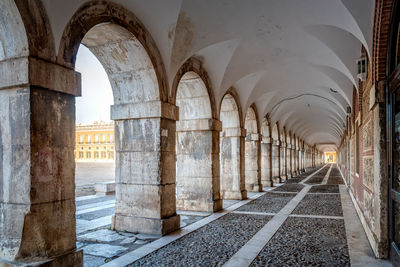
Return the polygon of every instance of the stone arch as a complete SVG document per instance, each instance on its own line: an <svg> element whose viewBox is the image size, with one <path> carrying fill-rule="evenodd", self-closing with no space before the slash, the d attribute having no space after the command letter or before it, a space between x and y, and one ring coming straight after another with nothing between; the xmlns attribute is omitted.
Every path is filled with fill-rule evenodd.
<svg viewBox="0 0 400 267"><path fill-rule="evenodd" d="M244 143L245 131L242 127L241 109L238 100L237 95L232 87L224 96L221 101L220 108L220 119L222 123L222 130L220 134L220 161L221 193L222 199L244 199L247 197L247 193L245 189L244 172L244 159L243 161L244 153Z"/></svg>
<svg viewBox="0 0 400 267"><path fill-rule="evenodd" d="M197 74L200 78L205 87L208 97L210 103L211 111L211 118L216 119L218 118L215 99L210 80L207 72L202 65L201 61L199 59L192 57L185 62L178 71L174 79L172 86L172 93L171 97L170 102L175 105L177 100L178 86L183 76L189 72L193 72Z"/></svg>
<svg viewBox="0 0 400 267"><path fill-rule="evenodd" d="M175 122L178 116L178 111L176 107L168 103L168 91L164 67L158 50L151 36L136 16L122 6L106 1L91 1L82 5L71 18L64 31L57 58L57 63L70 68L74 68L77 50L80 43L84 44L97 58L103 66L109 78L113 93L114 104L111 108L111 118L114 122L115 128L115 139L116 169L115 173L116 187L116 201L115 214L112 219L112 229L161 235L179 229L179 218L176 214L175 159Z"/></svg>
<svg viewBox="0 0 400 267"><path fill-rule="evenodd" d="M179 108L179 120L176 125L176 151L177 209L182 210L191 210L212 212L222 209L222 201L220 198L218 147L219 147L219 132L221 129L221 123L215 119L215 107L210 97L211 88L209 86L209 81L205 72L201 67L200 62L194 59L189 59L178 72L174 82L173 93L173 101Z"/></svg>
<svg viewBox="0 0 400 267"><path fill-rule="evenodd" d="M276 122L273 127L271 132L272 142L271 156L272 160L272 176L273 180L277 182L281 182L280 171L280 144L281 146L280 137L279 124L280 123Z"/></svg>
<svg viewBox="0 0 400 267"><path fill-rule="evenodd" d="M75 13L67 25L62 36L57 58L57 62L62 65L69 67L74 67L79 45L86 36L89 47L90 44L99 45L98 43L90 43L91 39L87 35L91 30L93 34L101 34L100 29L105 29L109 33L117 33L119 28L122 32L119 32L117 36L115 34L111 35L118 38L113 40L110 36L102 36L102 40L106 40L109 44L114 43L114 47L108 47L123 57L118 59L120 63L131 71L139 72L141 74L134 78L137 82L141 79L148 80L149 74L145 72L151 67L153 73L151 82L153 97L166 102L168 101L168 88L165 69L158 49L152 37L145 27L133 13L119 5L109 1L91 1L82 5ZM105 66L106 71L117 70L118 66L114 66L110 61L110 66ZM132 67L132 60L137 64L138 68ZM118 43L123 43L127 46L118 46ZM99 55L106 52L107 51L98 51Z"/></svg>
<svg viewBox="0 0 400 267"><path fill-rule="evenodd" d="M260 136L259 123L255 103L248 108L246 114L244 123L246 132L244 153L245 167L245 182L247 191L262 191L261 181L260 160L261 147L260 146Z"/></svg>

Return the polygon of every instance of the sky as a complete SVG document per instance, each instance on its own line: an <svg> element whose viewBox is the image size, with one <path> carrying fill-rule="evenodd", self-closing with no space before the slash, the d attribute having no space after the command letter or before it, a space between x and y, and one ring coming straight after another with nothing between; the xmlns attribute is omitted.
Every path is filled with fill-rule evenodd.
<svg viewBox="0 0 400 267"><path fill-rule="evenodd" d="M80 45L77 56L76 65L76 71L81 72L82 86L82 96L76 98L76 123L87 124L93 123L95 121L101 121L110 122L110 106L113 105L113 96L111 86L107 75L101 64L97 59L90 51L89 49L82 45Z"/></svg>

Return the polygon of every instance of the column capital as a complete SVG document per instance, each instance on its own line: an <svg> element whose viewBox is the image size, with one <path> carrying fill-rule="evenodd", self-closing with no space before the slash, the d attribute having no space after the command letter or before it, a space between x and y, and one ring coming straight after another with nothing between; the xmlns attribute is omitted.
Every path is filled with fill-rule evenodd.
<svg viewBox="0 0 400 267"><path fill-rule="evenodd" d="M179 120L179 111L178 107L169 103L165 102L159 101L138 102L134 103L127 103L112 105L111 108L111 119L114 120L134 119L155 118L163 118L173 120Z"/></svg>
<svg viewBox="0 0 400 267"><path fill-rule="evenodd" d="M0 90L3 89L18 88L32 86L36 86L50 90L76 96L81 96L81 74L69 68L47 61L38 58L30 57L21 57L19 58L14 58L3 61L0 61L0 76L2 77L0 80Z"/></svg>

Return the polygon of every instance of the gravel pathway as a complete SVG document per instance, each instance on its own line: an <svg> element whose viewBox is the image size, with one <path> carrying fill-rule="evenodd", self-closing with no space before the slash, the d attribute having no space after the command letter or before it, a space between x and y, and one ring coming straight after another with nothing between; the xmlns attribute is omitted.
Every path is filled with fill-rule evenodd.
<svg viewBox="0 0 400 267"><path fill-rule="evenodd" d="M335 195L321 194L307 194L292 213L294 214L311 215L339 216L343 216L340 196L339 194Z"/></svg>
<svg viewBox="0 0 400 267"><path fill-rule="evenodd" d="M312 218L303 218L289 217L275 235L267 244L253 262L250 266L350 266L350 261L346 238L345 228L343 220Z"/></svg>
<svg viewBox="0 0 400 267"><path fill-rule="evenodd" d="M339 189L338 185L314 185L309 191L309 193L338 193L339 195Z"/></svg>
<svg viewBox="0 0 400 267"><path fill-rule="evenodd" d="M253 215L246 215L230 213L204 226L199 229L140 259L129 266L208 266L221 266L246 243L256 233L272 218L271 216Z"/></svg>
<svg viewBox="0 0 400 267"><path fill-rule="evenodd" d="M296 194L295 193L291 194L285 193L266 193L266 194L255 200L237 209L239 211L252 211L257 212L276 213L280 211Z"/></svg>

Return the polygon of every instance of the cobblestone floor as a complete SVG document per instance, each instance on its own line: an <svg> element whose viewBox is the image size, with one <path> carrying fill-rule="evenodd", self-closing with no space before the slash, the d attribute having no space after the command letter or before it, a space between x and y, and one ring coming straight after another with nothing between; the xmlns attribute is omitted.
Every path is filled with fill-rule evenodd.
<svg viewBox="0 0 400 267"><path fill-rule="evenodd" d="M314 185L309 191L309 193L339 193L339 189L338 185Z"/></svg>
<svg viewBox="0 0 400 267"><path fill-rule="evenodd" d="M316 215L327 216L343 216L340 196L339 194L330 195L332 194L307 194L292 213L295 214Z"/></svg>
<svg viewBox="0 0 400 267"><path fill-rule="evenodd" d="M206 267L211 266L221 266L234 254L256 233L270 220L271 216L234 214L230 213L211 223L173 242L167 246L160 249L155 252L148 255L129 266L202 266Z"/></svg>
<svg viewBox="0 0 400 267"><path fill-rule="evenodd" d="M181 226L195 225L191 230L182 234L175 234L175 238L166 237L165 239L154 236L112 231L109 229L114 200L114 196L81 198L77 200L77 247L84 250L84 266L98 266L110 261L111 266L125 266L127 257L134 257L129 266L221 266L238 257L246 263L234 265L236 266L350 266L350 259L342 208L338 177L334 176L326 185L313 184L313 180L321 183L329 169L329 164L309 180L311 184L299 184L316 170L314 169L290 179L270 192L265 192L261 195L249 192L250 199L245 201L224 201L224 212L216 213L207 218L208 214L181 212ZM331 175L339 172L334 166L331 171ZM267 233L272 233L268 239L264 238ZM120 257L125 259L119 264ZM286 216L279 222L279 217Z"/></svg>
<svg viewBox="0 0 400 267"><path fill-rule="evenodd" d="M287 183L274 189L273 191L278 192L276 191L283 192L300 192L304 187L304 185L293 183Z"/></svg>
<svg viewBox="0 0 400 267"><path fill-rule="evenodd" d="M274 193L270 192L272 193L267 193L259 198L237 209L239 211L245 211L247 212L251 211L256 212L275 213L279 212L296 194L295 193L291 194L285 193Z"/></svg>
<svg viewBox="0 0 400 267"><path fill-rule="evenodd" d="M251 266L350 266L350 261L346 238L344 220L313 218L303 218L289 217L275 235L267 244L252 263Z"/></svg>

